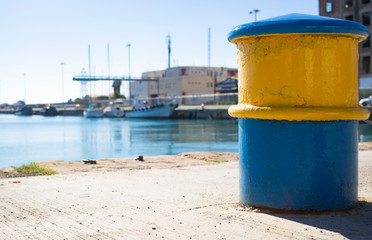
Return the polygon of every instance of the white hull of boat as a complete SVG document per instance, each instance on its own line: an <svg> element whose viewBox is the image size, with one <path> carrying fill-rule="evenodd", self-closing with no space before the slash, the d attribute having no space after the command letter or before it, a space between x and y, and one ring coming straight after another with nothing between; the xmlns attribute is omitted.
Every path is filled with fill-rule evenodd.
<svg viewBox="0 0 372 240"><path fill-rule="evenodd" d="M102 110L88 110L84 111L84 116L88 118L99 118L104 116L104 114Z"/></svg>
<svg viewBox="0 0 372 240"><path fill-rule="evenodd" d="M124 115L125 115L123 110L118 107L112 106L110 106L108 107L103 110L105 118L106 117L110 117L117 118L124 117Z"/></svg>
<svg viewBox="0 0 372 240"><path fill-rule="evenodd" d="M169 118L172 114L177 106L176 104L172 103L167 103L169 104L165 104L158 106L150 107L139 109L132 110L125 113L126 118Z"/></svg>

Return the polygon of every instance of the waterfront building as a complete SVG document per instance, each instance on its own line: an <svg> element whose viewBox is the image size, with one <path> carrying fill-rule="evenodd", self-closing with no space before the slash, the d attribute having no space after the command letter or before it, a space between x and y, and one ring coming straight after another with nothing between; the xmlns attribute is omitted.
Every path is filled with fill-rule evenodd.
<svg viewBox="0 0 372 240"><path fill-rule="evenodd" d="M232 77L237 77L237 68L215 67L184 66L186 67L174 67L158 71L151 71L142 73L142 79L150 78L151 79L158 79L158 81L133 81L130 85L130 91L131 99L143 99L159 97L174 97L190 95L197 95L212 94L216 92L216 88L220 82Z"/></svg>
<svg viewBox="0 0 372 240"><path fill-rule="evenodd" d="M319 0L319 15L323 16L336 18L359 22L368 28L370 32L372 28L371 23L372 4L372 0ZM360 98L363 98L372 95L372 76L371 61L372 55L370 37L368 37L365 41L359 44L359 86Z"/></svg>
<svg viewBox="0 0 372 240"><path fill-rule="evenodd" d="M235 77L230 77L217 84L215 92L218 93L237 93L238 91L238 79Z"/></svg>

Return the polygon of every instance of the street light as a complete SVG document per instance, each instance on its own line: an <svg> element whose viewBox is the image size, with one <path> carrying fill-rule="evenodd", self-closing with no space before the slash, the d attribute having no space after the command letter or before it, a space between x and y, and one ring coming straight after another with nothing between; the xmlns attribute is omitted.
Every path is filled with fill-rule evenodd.
<svg viewBox="0 0 372 240"><path fill-rule="evenodd" d="M61 69L62 83L62 100L63 108L65 111L64 96L64 64L66 63L62 62L59 64L61 65Z"/></svg>
<svg viewBox="0 0 372 240"><path fill-rule="evenodd" d="M131 78L130 69L130 50L131 44L127 44L126 47L128 47L128 72L129 80Z"/></svg>
<svg viewBox="0 0 372 240"><path fill-rule="evenodd" d="M253 9L255 10L249 12L249 14L254 14L254 18L256 22L257 20L257 13L261 11L257 9Z"/></svg>
<svg viewBox="0 0 372 240"><path fill-rule="evenodd" d="M131 98L130 94L131 96L131 88L130 90L131 86L131 83L130 78L131 80L130 67L130 50L131 44L127 44L126 47L128 47L128 70L129 86L129 102Z"/></svg>

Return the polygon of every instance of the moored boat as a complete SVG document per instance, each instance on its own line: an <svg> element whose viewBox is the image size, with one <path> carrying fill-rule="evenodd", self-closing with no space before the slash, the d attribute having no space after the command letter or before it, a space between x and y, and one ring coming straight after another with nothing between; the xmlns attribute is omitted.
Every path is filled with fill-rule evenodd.
<svg viewBox="0 0 372 240"><path fill-rule="evenodd" d="M367 98L364 98L359 101L359 104L364 107L368 108L369 112L370 110L370 115L368 119L364 120L360 120L359 122L363 124L372 124L372 95Z"/></svg>
<svg viewBox="0 0 372 240"><path fill-rule="evenodd" d="M31 116L33 113L33 111L31 107L26 106L22 106L20 107L16 110L15 115L22 116Z"/></svg>
<svg viewBox="0 0 372 240"><path fill-rule="evenodd" d="M88 118L99 118L104 116L103 110L101 108L94 104L90 104L92 105L89 105L88 109L84 111L84 116Z"/></svg>
<svg viewBox="0 0 372 240"><path fill-rule="evenodd" d="M372 95L367 98L364 98L359 101L359 104L364 107L368 107L371 108L372 106Z"/></svg>
<svg viewBox="0 0 372 240"><path fill-rule="evenodd" d="M131 110L125 111L125 116L128 118L169 118L173 113L175 109L178 105L172 102L173 103L169 103L151 106L148 107L138 108Z"/></svg>
<svg viewBox="0 0 372 240"><path fill-rule="evenodd" d="M58 115L58 112L55 107L51 106L48 106L44 108L43 109L41 113L43 116L54 116Z"/></svg>
<svg viewBox="0 0 372 240"><path fill-rule="evenodd" d="M125 116L124 111L118 106L114 105L110 105L106 107L103 111L105 117L109 117L118 118L123 117Z"/></svg>

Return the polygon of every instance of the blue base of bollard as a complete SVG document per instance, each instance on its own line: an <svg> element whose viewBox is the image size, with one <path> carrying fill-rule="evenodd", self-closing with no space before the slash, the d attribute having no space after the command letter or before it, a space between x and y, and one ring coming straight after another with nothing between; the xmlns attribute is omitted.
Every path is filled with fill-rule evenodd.
<svg viewBox="0 0 372 240"><path fill-rule="evenodd" d="M240 168L240 200L243 205L293 211L309 211L340 210L350 208L358 201L358 121L353 120L343 121L326 121L322 122L302 121L284 121L241 118L239 122Z"/></svg>

